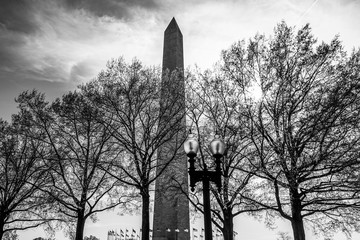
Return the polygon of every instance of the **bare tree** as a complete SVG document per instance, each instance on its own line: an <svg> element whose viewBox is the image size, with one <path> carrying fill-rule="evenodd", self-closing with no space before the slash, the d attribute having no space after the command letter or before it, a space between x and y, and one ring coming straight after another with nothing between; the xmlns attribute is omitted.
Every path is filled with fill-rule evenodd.
<svg viewBox="0 0 360 240"><path fill-rule="evenodd" d="M111 142L111 133L108 128L98 122L99 113L83 95L77 92L71 92L49 104L44 100L44 95L34 90L20 94L17 101L22 112L29 116L28 120L31 124L33 133L41 132L44 136L43 142L48 150L42 157L46 163L50 174L47 186L40 189L49 195L56 203L59 217L66 219L71 227L69 233L75 240L82 240L85 222L90 217L94 217L95 213L110 209L122 203L121 196L114 196L117 192L117 183L100 165L104 158L110 161L118 157L120 153ZM73 230L75 225L75 233Z"/></svg>
<svg viewBox="0 0 360 240"><path fill-rule="evenodd" d="M135 60L130 64L126 64L123 59L109 61L106 70L102 71L95 80L83 86L82 90L93 100L93 104L102 110L104 124L112 133L118 147L123 150L122 157L108 165L110 167L106 171L115 178L122 182L139 190L142 203L142 239L149 240L149 221L150 189L155 180L160 176L170 163L178 156L184 140L184 128L181 123L184 119L184 106L179 105L179 99L184 97L180 90L173 86L169 88L165 86L175 82L178 76L176 72L170 75L165 73L162 82L160 71L155 68L144 68L139 61ZM166 161L162 163L157 161L158 151L161 147L166 147ZM162 92L162 88L169 89L169 92ZM160 96L167 93L169 97ZM162 125L161 121L167 123Z"/></svg>
<svg viewBox="0 0 360 240"><path fill-rule="evenodd" d="M88 236L90 237L84 237L84 240L98 240L100 239L92 235Z"/></svg>
<svg viewBox="0 0 360 240"><path fill-rule="evenodd" d="M30 138L24 134L30 126L23 126L19 125L19 115L13 116L13 121L10 125L4 121L0 119L0 239L9 235L16 235L15 232L19 230L25 230L30 228L34 228L47 223L52 220L47 213L51 212L51 204L46 197L38 188L45 185L48 179L45 165L40 157L45 150L44 144L37 140Z"/></svg>
<svg viewBox="0 0 360 240"><path fill-rule="evenodd" d="M277 240L291 240L291 238L287 232L280 232L279 231Z"/></svg>
<svg viewBox="0 0 360 240"><path fill-rule="evenodd" d="M240 111L244 111L241 98L244 94L242 88L230 81L229 82L218 68L214 72L209 71L188 77L187 86L187 109L188 123L192 133L197 135L200 146L200 152L197 163L199 168L210 167L214 167L214 162L208 149L208 145L216 133L219 134L225 142L227 147L221 164L222 172L222 188L220 193L216 187L210 188L213 194L212 205L212 220L215 225L222 233L225 240L231 240L234 238L233 225L234 218L240 214L257 212L264 209L241 197L243 195L251 196L253 174L252 172L255 168L247 162L246 157L249 151L249 146L251 142L248 134L243 127L245 119L239 116ZM202 201L197 198L198 192L192 194L190 200L198 210L202 211ZM201 187L197 189L201 191Z"/></svg>
<svg viewBox="0 0 360 240"><path fill-rule="evenodd" d="M248 100L246 116L249 124L244 125L250 134L252 153L247 156L250 164L259 169L254 173L262 180L256 198L250 198L253 202L272 211L292 223L294 240L305 240L304 221L325 233L341 230L348 234L353 230L359 230L358 222L360 199L358 184L354 184L360 166L359 155L360 146L359 111L360 106L359 97L360 51L354 52L347 58L337 37L328 44L322 43L316 46L316 41L312 35L309 25L305 25L297 32L283 22L276 27L274 36L268 39L259 34L249 42L248 46L241 42L235 44L228 50L223 52L223 67L229 78L241 86L247 88L252 84L257 84L261 87L262 97L258 102ZM351 170L357 174L349 174Z"/></svg>

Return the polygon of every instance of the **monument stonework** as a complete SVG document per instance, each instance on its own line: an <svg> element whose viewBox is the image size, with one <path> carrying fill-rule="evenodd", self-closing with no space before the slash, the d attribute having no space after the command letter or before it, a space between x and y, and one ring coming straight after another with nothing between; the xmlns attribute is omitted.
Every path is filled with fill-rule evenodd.
<svg viewBox="0 0 360 240"><path fill-rule="evenodd" d="M181 145L179 153L168 166L161 176L156 180L155 189L153 228L153 240L190 240L189 202L183 191L188 192L188 184L187 161L186 156ZM178 149L180 145L178 136L184 137L186 133L185 119L184 72L183 47L183 39L182 34L174 17L164 32L163 63L162 67L163 73L163 77L162 81L176 81L165 86L176 86L178 92L181 96L176 99L176 105L182 117L180 124L180 131L175 140L160 148L158 152L158 166L167 162L171 154L169 150L176 145ZM166 73L171 73L175 70L178 77L169 80L166 76ZM162 98L171 97L163 93ZM166 124L166 122L160 120L160 124Z"/></svg>

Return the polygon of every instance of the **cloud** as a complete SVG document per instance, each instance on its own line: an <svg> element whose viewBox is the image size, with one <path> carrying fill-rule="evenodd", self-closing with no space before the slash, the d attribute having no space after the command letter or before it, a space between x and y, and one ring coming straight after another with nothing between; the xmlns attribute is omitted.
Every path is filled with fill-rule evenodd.
<svg viewBox="0 0 360 240"><path fill-rule="evenodd" d="M144 0L58 0L1 0L3 2L0 12L0 77L8 76L13 72L13 77L26 79L30 78L45 81L61 82L90 79L105 66L107 60L121 56L128 60L137 57L147 65L157 65L161 63L162 35L167 24L174 15L177 19L184 36L185 65L192 65L196 63L208 67L218 59L222 49L229 47L233 42L254 36L257 32L269 34L277 23L284 19L291 25L295 24L301 20L300 25L310 22L316 32L321 34L321 30L326 28L345 29L350 27L339 20L339 16L349 22L359 23L358 19L350 16L358 16L354 11L359 8L359 4L353 0L338 0L325 5L319 1L304 16L304 13L314 1L292 1L283 0L277 1L259 0L255 1L245 0L229 0L220 2L215 0L188 1ZM338 33L330 30L325 32L333 36ZM352 14L347 14L336 9L342 9ZM315 21L321 17L324 21ZM355 42L356 38L352 38L351 43ZM328 14L333 15L329 20ZM346 39L351 39L345 34Z"/></svg>
<svg viewBox="0 0 360 240"><path fill-rule="evenodd" d="M61 95L63 90L67 90L82 82L87 81L95 77L100 70L105 67L108 60L122 56L128 61L136 56L147 65L159 65L161 61L162 37L163 28L159 28L159 18L157 14L157 4L152 1L102 1L102 6L98 5L100 1L76 1L73 6L64 0L1 0L0 13L0 99L2 110L8 116L7 109L15 104L5 104L13 101L14 97L24 90L35 88L48 93L50 97Z"/></svg>
<svg viewBox="0 0 360 240"><path fill-rule="evenodd" d="M95 18L83 11L69 11L54 2L49 2L31 1L33 5L28 11L24 11L25 14L19 16L14 20L5 20L6 17L10 18L13 16L12 12L16 11L16 7L20 7L20 5L8 4L7 8L15 8L7 16L2 19L2 24L0 30L0 77L10 72L14 72L14 77L21 78L30 78L49 81L66 81L69 77L69 73L71 66L89 55L89 45L96 45L91 41L95 35L106 36L107 29L100 26L102 21Z"/></svg>
<svg viewBox="0 0 360 240"><path fill-rule="evenodd" d="M133 9L139 8L149 10L155 10L161 6L158 1L152 0L100 0L102 1L94 0L66 0L67 7L78 9L83 9L92 13L97 16L101 17L106 16L113 17L124 20L130 20L134 17L133 13Z"/></svg>
<svg viewBox="0 0 360 240"><path fill-rule="evenodd" d="M99 71L96 71L99 69L94 69L94 65L98 64L97 63L96 61L92 60L85 60L81 62L79 62L77 63L72 66L70 72L70 78L71 82L78 83L78 84L89 80L89 76L94 77L98 74Z"/></svg>
<svg viewBox="0 0 360 240"><path fill-rule="evenodd" d="M219 59L221 50L228 48L235 41L252 37L257 33L271 34L275 25L284 19L291 27L299 22L300 26L310 21L315 36L322 40L328 41L338 32L345 45L352 47L358 45L357 41L360 37L360 29L353 27L360 24L358 12L360 3L354 0L335 0L330 3L319 1L308 11L314 0L299 1L295 0L228 0L224 1L212 0L187 0L181 1L167 0L13 0L0 0L0 76L1 84L7 84L1 79L16 79L24 81L71 82L85 81L94 77L106 64L108 60L122 56L128 61L137 56L146 65L161 65L163 32L173 15L176 18L184 36L185 66L199 64L201 68L208 67Z"/></svg>
<svg viewBox="0 0 360 240"><path fill-rule="evenodd" d="M37 25L35 17L33 14L34 10L33 0L16 0L18 1L11 0L1 0L0 17L0 24L1 28L4 28L10 31L13 31L28 34L36 32L37 28Z"/></svg>
<svg viewBox="0 0 360 240"><path fill-rule="evenodd" d="M0 79L12 73L14 78L33 79L44 81L61 82L75 80L80 67L84 68L84 62L89 63L87 70L81 72L81 79L91 79L106 63L110 58L115 58L124 55L128 59L143 55L153 55L151 48L154 34L159 34L159 49L161 49L161 28L159 33L153 31L155 27L158 27L156 14L146 10L158 7L153 1L113 1L109 0L101 1L101 7L98 1L73 1L66 1L27 0L29 1L5 1L4 10L7 14L1 15L0 36ZM131 17L131 22L122 19ZM138 48L134 47L138 42Z"/></svg>

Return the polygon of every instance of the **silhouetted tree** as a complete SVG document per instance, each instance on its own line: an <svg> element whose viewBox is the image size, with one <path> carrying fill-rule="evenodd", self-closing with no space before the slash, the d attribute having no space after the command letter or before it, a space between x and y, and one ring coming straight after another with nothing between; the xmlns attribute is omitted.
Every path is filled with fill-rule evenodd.
<svg viewBox="0 0 360 240"><path fill-rule="evenodd" d="M161 81L161 75L159 69L143 67L139 61L135 60L131 64L127 64L121 59L109 61L106 70L102 71L95 80L83 86L82 90L93 100L93 104L102 111L102 118L106 126L112 133L118 147L123 150L121 158L109 164L108 173L120 181L139 190L142 203L142 239L149 240L149 222L150 188L154 182L163 172L172 160L176 158L184 140L184 128L181 124L184 120L184 107L178 104L180 98L184 97L180 90L171 86L171 92L166 92L172 97L161 97L161 87L167 88L166 84L171 84L177 80L169 81L167 80L178 77L177 73L163 76L167 81ZM157 161L159 148L168 146L166 163L161 164ZM167 124L161 124L162 120Z"/></svg>
<svg viewBox="0 0 360 240"><path fill-rule="evenodd" d="M50 221L46 213L51 211L51 206L46 197L38 188L46 184L48 174L46 170L46 167L41 158L42 154L45 150L44 144L40 141L28 137L25 133L30 126L19 126L19 120L20 116L16 114L13 118L11 125L0 119L0 239L14 235L16 231L37 227Z"/></svg>
<svg viewBox="0 0 360 240"><path fill-rule="evenodd" d="M100 240L100 239L92 235L88 236L90 237L84 237L84 240Z"/></svg>
<svg viewBox="0 0 360 240"><path fill-rule="evenodd" d="M229 78L245 89L257 83L261 88L262 98L256 102L248 95L246 116L249 124L244 124L251 137L251 147L252 153L248 155L248 162L258 169L255 173L259 180L258 195L250 200L290 221L293 229L294 240L305 240L304 220L320 231L328 233L339 229L347 233L360 228L358 223L360 200L359 190L356 177L360 166L359 155L360 145L359 110L360 106L359 97L360 51L353 52L348 58L337 37L329 43L316 44L316 39L312 36L310 26L306 25L297 32L282 21L275 29L274 36L269 38L259 34L246 45L242 42L237 43L223 53L223 68Z"/></svg>
<svg viewBox="0 0 360 240"><path fill-rule="evenodd" d="M22 112L29 116L28 120L32 127L33 134L41 132L44 137L43 142L49 150L42 157L47 165L50 175L46 187L40 189L45 192L57 203L57 210L60 217L67 220L71 228L76 227L75 231L70 231L75 240L82 240L85 222L90 217L94 217L95 213L110 209L122 203L122 195L117 193L117 182L100 165L104 158L110 161L118 157L120 153L111 142L111 130L98 122L100 112L82 95L78 92L70 92L62 97L55 100L51 105L45 101L44 95L35 91L25 92L19 95L17 101Z"/></svg>
<svg viewBox="0 0 360 240"><path fill-rule="evenodd" d="M55 240L53 238L49 238L38 237L36 238L32 239L34 240Z"/></svg>
<svg viewBox="0 0 360 240"><path fill-rule="evenodd" d="M277 240L291 240L292 239L289 235L288 233L284 232L280 232L279 231Z"/></svg>
<svg viewBox="0 0 360 240"><path fill-rule="evenodd" d="M240 214L258 212L264 208L257 206L250 201L246 201L241 195L251 195L252 186L251 181L253 177L252 170L256 169L247 162L246 157L249 151L248 147L251 142L247 132L243 127L245 119L239 116L239 112L244 111L242 103L243 89L231 81L228 81L218 68L213 71L206 71L202 74L192 75L188 78L187 85L187 114L189 127L193 134L197 135L200 146L197 160L198 168L203 169L205 165L214 168L214 160L208 150L208 146L215 134L219 134L226 144L226 151L222 160L221 168L222 172L222 188L220 192L215 186L210 187L213 197L211 206L213 215L212 220L214 224L222 233L225 240L231 240L234 238L233 225L234 218ZM198 199L202 189L201 184L198 184L198 191L191 195L190 200L198 210L202 212L202 200ZM247 171L240 171L243 169Z"/></svg>

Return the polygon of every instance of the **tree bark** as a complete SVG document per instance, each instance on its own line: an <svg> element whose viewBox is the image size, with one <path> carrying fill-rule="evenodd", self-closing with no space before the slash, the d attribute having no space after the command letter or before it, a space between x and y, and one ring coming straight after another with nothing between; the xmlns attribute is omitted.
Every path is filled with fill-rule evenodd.
<svg viewBox="0 0 360 240"><path fill-rule="evenodd" d="M1 217L0 222L0 240L3 238L4 233L5 219L2 217L4 217L4 213L2 212L0 212L1 215L0 216Z"/></svg>
<svg viewBox="0 0 360 240"><path fill-rule="evenodd" d="M0 225L0 240L2 239L4 232L3 230L3 226Z"/></svg>
<svg viewBox="0 0 360 240"><path fill-rule="evenodd" d="M149 219L149 215L150 199L149 192L148 188L145 188L141 190L142 202L142 240L149 240L149 229L150 231L149 224L150 226Z"/></svg>
<svg viewBox="0 0 360 240"><path fill-rule="evenodd" d="M233 217L231 209L226 209L224 210L223 211L224 219L223 234L224 240L233 240L233 235L234 237L233 230Z"/></svg>
<svg viewBox="0 0 360 240"><path fill-rule="evenodd" d="M301 209L302 209L300 197L298 192L296 188L295 190L291 190L291 194L290 192L291 198L292 218L291 222L293 231L294 240L305 240L305 234L303 220L301 213Z"/></svg>
<svg viewBox="0 0 360 240"><path fill-rule="evenodd" d="M82 208L82 209L78 211L77 219L76 232L75 240L83 240L83 236L85 223L86 219L84 217L84 209L86 208Z"/></svg>
<svg viewBox="0 0 360 240"><path fill-rule="evenodd" d="M294 240L305 240L305 233L304 229L303 220L301 216L300 218L295 219L293 218L292 222L291 220L292 225Z"/></svg>

